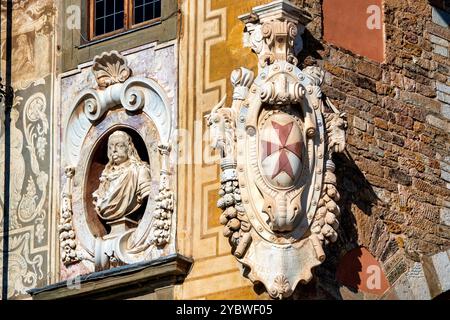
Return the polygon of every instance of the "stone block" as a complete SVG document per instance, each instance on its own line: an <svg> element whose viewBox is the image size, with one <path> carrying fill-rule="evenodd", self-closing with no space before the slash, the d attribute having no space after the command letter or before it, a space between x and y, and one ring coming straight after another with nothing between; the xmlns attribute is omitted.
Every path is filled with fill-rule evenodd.
<svg viewBox="0 0 450 320"><path fill-rule="evenodd" d="M441 211L441 224L443 224L450 227L450 209L448 208L442 208Z"/></svg>
<svg viewBox="0 0 450 320"><path fill-rule="evenodd" d="M440 109L441 105L440 102L434 99L422 96L422 95L415 93L405 92L401 92L400 95L400 99L404 102L412 105L415 106L427 109L437 113L441 110Z"/></svg>
<svg viewBox="0 0 450 320"><path fill-rule="evenodd" d="M449 55L448 49L449 48L438 45L434 45L434 47L433 52L442 56L446 57L450 56Z"/></svg>
<svg viewBox="0 0 450 320"><path fill-rule="evenodd" d="M367 125L367 121L355 116L353 120L353 123L354 127L362 131L366 131Z"/></svg>
<svg viewBox="0 0 450 320"><path fill-rule="evenodd" d="M446 252L441 252L431 257L432 262L438 278L441 290L441 292L445 292L449 290L450 290L450 265L449 254Z"/></svg>
<svg viewBox="0 0 450 320"><path fill-rule="evenodd" d="M370 63L363 61L361 61L357 63L356 67L356 71L361 74L373 79L378 80L380 80L382 75L382 69L378 66L372 63Z"/></svg>
<svg viewBox="0 0 450 320"><path fill-rule="evenodd" d="M443 103L441 107L441 112L444 117L449 120L450 120L450 104L444 103Z"/></svg>
<svg viewBox="0 0 450 320"><path fill-rule="evenodd" d="M446 181L449 182L450 182L450 172L444 171L442 171L441 174L441 178Z"/></svg>
<svg viewBox="0 0 450 320"><path fill-rule="evenodd" d="M450 104L450 95L446 94L442 92L438 91L437 94L438 101L439 100L447 104Z"/></svg>
<svg viewBox="0 0 450 320"><path fill-rule="evenodd" d="M448 41L442 38L431 34L430 37L430 41L434 44L441 45L439 46L447 47L448 45Z"/></svg>
<svg viewBox="0 0 450 320"><path fill-rule="evenodd" d="M449 86L444 83L438 82L437 81L436 86L437 91L443 92L444 93L450 95L450 86Z"/></svg>
<svg viewBox="0 0 450 320"><path fill-rule="evenodd" d="M431 299L431 296L427 281L423 270L422 263L416 262L411 268L406 275L409 285L411 291L413 295L416 300L427 300Z"/></svg>

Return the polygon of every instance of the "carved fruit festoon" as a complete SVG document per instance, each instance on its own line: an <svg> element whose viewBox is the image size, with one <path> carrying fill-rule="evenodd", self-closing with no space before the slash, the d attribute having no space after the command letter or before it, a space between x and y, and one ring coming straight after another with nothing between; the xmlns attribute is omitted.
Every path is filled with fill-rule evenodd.
<svg viewBox="0 0 450 320"><path fill-rule="evenodd" d="M218 207L224 210L219 220L224 226L224 236L228 237L234 256L242 263L245 275L254 282L262 282L272 298L286 298L291 296L299 282L306 283L312 279L312 268L322 263L325 257L322 245L336 241L340 210L337 204L339 197L334 173L335 167L331 156L333 152L342 152L345 147L346 120L329 101L324 99L320 88L325 73L318 67L309 67L301 70L296 67L295 42L305 20L302 10L286 1L279 0L253 9L252 14L239 17L246 25L245 43L258 55L259 67L257 78L250 69L240 68L232 73L231 80L234 87L232 107L225 107L225 98L214 108L208 118L210 128L211 146L221 151L221 187L219 194Z"/></svg>

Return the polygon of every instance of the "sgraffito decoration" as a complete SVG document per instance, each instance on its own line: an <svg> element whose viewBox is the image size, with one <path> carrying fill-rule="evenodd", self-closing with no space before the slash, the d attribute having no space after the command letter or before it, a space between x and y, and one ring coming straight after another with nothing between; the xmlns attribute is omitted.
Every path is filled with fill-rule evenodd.
<svg viewBox="0 0 450 320"><path fill-rule="evenodd" d="M232 107L225 107L225 98L213 109L208 117L212 147L218 149L221 155L221 186L218 205L223 211L220 221L224 226L223 233L229 240L233 254L243 266L243 272L251 281L263 283L272 298L286 298L291 295L299 282L306 283L312 279L311 269L321 264L325 260L324 245L337 240L338 220L340 212L338 205L339 194L336 188L335 166L331 154L345 150L345 132L347 124L345 118L321 92L324 73L319 67L298 68L296 56L301 48L300 36L308 19L300 9L287 1L276 1L256 8L251 13L240 17L245 24L245 44L257 54L259 63L258 75L245 68L236 69L230 77L234 87Z"/></svg>

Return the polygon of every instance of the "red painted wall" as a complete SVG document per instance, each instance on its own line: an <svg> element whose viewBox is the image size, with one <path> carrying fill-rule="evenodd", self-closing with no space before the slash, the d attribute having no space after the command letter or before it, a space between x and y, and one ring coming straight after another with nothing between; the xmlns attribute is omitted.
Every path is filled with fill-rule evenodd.
<svg viewBox="0 0 450 320"><path fill-rule="evenodd" d="M355 53L369 58L378 62L384 62L384 37L383 14L382 0L324 0L323 7L324 39L329 42L335 45L349 50ZM368 20L372 21L371 17L374 11L367 12L370 5L377 5L381 10L381 28L369 29L367 25Z"/></svg>

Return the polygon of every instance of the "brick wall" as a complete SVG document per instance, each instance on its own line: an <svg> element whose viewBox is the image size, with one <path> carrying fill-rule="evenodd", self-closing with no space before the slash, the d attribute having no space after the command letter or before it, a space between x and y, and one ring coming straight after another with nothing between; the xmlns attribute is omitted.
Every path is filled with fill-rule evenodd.
<svg viewBox="0 0 450 320"><path fill-rule="evenodd" d="M400 281L401 275L423 261L422 257L445 252L450 246L450 141L449 137L450 127L450 68L449 51L450 29L434 18L433 9L427 0L384 0L384 11L386 54L384 63L375 62L344 49L326 43L323 39L321 0L297 0L296 4L303 5L315 18L308 26L304 38L305 48L300 59L303 65L319 65L326 70L325 92L343 111L347 112L349 124L347 154L336 159L342 199L341 231L338 245L330 247L326 263L316 271L319 280L309 285L299 297L309 296L342 298L342 291L335 279L336 266L344 254L354 247L363 246L380 262L392 286Z"/></svg>

